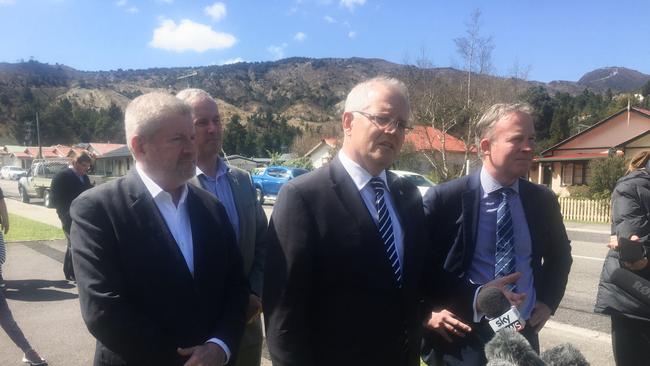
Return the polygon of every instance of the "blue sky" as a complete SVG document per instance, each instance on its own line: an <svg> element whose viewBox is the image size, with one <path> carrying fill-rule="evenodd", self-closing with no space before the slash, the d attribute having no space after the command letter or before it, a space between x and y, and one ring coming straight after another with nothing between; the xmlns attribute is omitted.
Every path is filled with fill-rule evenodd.
<svg viewBox="0 0 650 366"><path fill-rule="evenodd" d="M380 58L399 63L412 62L424 52L436 67L463 65L452 39L465 35L465 26L475 8L482 12L482 35L494 37L493 61L497 75L510 75L514 65L530 66L529 79L542 81L579 79L585 72L604 66L623 66L650 74L650 21L650 0L595 1L569 0L447 0L412 1L366 0L236 0L210 1L155 0L0 0L0 62L14 62L32 57L41 62L63 64L82 70L134 69L156 67L202 66L241 61L267 61L287 57L353 57Z"/></svg>

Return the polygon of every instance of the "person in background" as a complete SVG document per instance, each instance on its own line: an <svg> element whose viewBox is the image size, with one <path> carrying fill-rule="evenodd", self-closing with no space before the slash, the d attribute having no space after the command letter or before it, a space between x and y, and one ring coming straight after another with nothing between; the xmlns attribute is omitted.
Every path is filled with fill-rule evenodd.
<svg viewBox="0 0 650 366"><path fill-rule="evenodd" d="M609 244L610 250L606 257L601 274L596 301L595 312L611 316L611 334L614 358L617 366L627 366L647 364L650 357L650 310L642 303L611 282L610 277L613 271L622 267L650 281L650 271L647 255L635 262L624 262L619 259L618 237L630 238L644 245L646 254L650 247L650 151L641 151L631 158L626 175L618 180L611 198L612 211L611 239Z"/></svg>
<svg viewBox="0 0 650 366"><path fill-rule="evenodd" d="M198 89L184 89L175 96L191 106L196 136L195 143L198 151L196 177L190 179L190 183L203 188L214 194L224 205L230 221L233 227L243 259L244 272L248 279L250 292L247 315L247 324L236 360L236 366L260 366L263 339L261 317L262 306L261 301L265 252L265 237L267 226L267 218L261 206L256 199L254 188L249 172L230 166L218 156L222 148L223 129L216 101L205 91Z"/></svg>
<svg viewBox="0 0 650 366"><path fill-rule="evenodd" d="M73 159L70 167L59 172L53 177L51 184L51 201L57 212L58 217L61 221L63 230L66 236L67 242L67 247L64 259L63 268L65 279L71 281L75 280L70 251L70 232L71 220L69 211L73 200L86 190L92 187L87 173L92 163L92 157L84 151L76 154Z"/></svg>
<svg viewBox="0 0 650 366"><path fill-rule="evenodd" d="M6 235L9 229L9 221L7 208L3 193L0 188L0 226L2 230L0 230L0 289L4 288L4 280L3 276L2 267L6 260L6 247L4 238L3 233Z"/></svg>

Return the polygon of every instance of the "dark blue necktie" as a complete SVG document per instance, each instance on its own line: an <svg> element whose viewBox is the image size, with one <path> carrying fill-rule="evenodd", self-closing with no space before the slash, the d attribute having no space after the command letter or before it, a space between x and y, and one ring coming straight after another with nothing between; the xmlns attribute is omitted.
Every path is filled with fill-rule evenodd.
<svg viewBox="0 0 650 366"><path fill-rule="evenodd" d="M514 192L509 188L502 188L500 191L501 201L497 209L496 242L495 265L495 278L503 277L515 272L515 261L514 240L512 219L508 199ZM516 291L516 284L510 284L505 287L510 291Z"/></svg>
<svg viewBox="0 0 650 366"><path fill-rule="evenodd" d="M398 255L396 249L391 219L386 204L384 196L385 188L383 181L379 178L375 177L370 180L370 184L375 192L375 204L378 214L378 224L380 235L384 243L386 252L388 259L391 264L398 287L402 287L402 273Z"/></svg>

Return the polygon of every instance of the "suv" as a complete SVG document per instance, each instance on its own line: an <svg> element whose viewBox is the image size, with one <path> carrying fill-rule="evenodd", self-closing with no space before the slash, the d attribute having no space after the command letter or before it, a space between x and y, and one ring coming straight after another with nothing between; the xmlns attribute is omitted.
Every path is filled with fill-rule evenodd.
<svg viewBox="0 0 650 366"><path fill-rule="evenodd" d="M262 170L254 171L252 177L253 182L256 192L257 199L262 205L266 198L270 198L275 199L283 184L298 176L309 172L306 169L280 166L270 166Z"/></svg>
<svg viewBox="0 0 650 366"><path fill-rule="evenodd" d="M42 198L46 207L52 207L50 192L51 181L55 174L69 166L70 159L35 159L30 169L25 177L20 178L18 185L18 189L21 200L25 203L29 203L32 198Z"/></svg>
<svg viewBox="0 0 650 366"><path fill-rule="evenodd" d="M0 169L0 178L3 179L17 180L21 177L26 175L26 171L23 169L17 166L5 166Z"/></svg>

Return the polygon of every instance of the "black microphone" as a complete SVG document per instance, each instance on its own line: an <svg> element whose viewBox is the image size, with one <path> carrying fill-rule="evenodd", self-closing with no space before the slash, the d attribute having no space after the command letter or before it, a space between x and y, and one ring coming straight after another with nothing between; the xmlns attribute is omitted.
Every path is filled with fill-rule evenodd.
<svg viewBox="0 0 650 366"><path fill-rule="evenodd" d="M569 343L565 343L554 347L545 351L541 354L541 358L548 366L589 366L589 363L579 350Z"/></svg>
<svg viewBox="0 0 650 366"><path fill-rule="evenodd" d="M650 281L647 280L635 274L628 270L621 268L617 268L612 273L610 278L611 282L622 289L627 293L635 298L650 308Z"/></svg>
<svg viewBox="0 0 650 366"><path fill-rule="evenodd" d="M512 328L517 331L521 331L525 326L525 322L516 307L511 305L509 301L505 296L500 289L492 287L483 287L479 293L477 299L477 306L479 311L485 314L489 322L490 327L496 332L506 328Z"/></svg>
<svg viewBox="0 0 650 366"><path fill-rule="evenodd" d="M488 361L487 366L543 366L546 364L542 360L532 348L528 342L523 336L512 329L505 329L496 333L494 337L485 345L485 354Z"/></svg>

